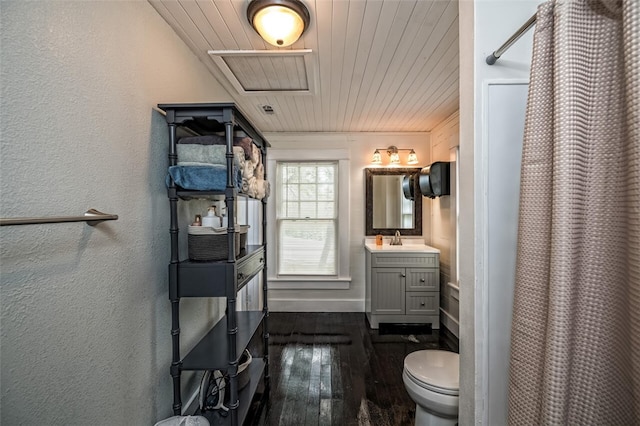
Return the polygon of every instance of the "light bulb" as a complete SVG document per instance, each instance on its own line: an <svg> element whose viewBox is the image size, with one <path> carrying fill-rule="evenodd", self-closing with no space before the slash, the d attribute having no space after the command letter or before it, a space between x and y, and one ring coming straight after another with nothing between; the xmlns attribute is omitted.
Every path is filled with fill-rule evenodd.
<svg viewBox="0 0 640 426"><path fill-rule="evenodd" d="M253 25L264 40L273 45L279 47L286 47L298 40L304 30L305 25L302 17L293 10L282 6L273 5L265 7L257 12L253 19Z"/></svg>

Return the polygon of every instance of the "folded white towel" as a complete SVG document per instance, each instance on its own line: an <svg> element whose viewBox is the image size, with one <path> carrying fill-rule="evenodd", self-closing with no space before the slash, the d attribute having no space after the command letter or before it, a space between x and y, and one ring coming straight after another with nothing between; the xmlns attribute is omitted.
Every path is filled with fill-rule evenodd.
<svg viewBox="0 0 640 426"><path fill-rule="evenodd" d="M264 165L262 164L258 164L256 168L255 167L254 176L259 180L264 180Z"/></svg>
<svg viewBox="0 0 640 426"><path fill-rule="evenodd" d="M255 166L252 162L247 160L244 165L243 169L242 170L242 174L243 178L247 178L248 179L255 176L254 175Z"/></svg>

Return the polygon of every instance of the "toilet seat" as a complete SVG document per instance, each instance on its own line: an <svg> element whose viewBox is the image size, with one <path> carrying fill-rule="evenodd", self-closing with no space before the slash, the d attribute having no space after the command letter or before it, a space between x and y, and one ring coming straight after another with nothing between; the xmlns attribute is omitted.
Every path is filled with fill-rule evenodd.
<svg viewBox="0 0 640 426"><path fill-rule="evenodd" d="M414 352L405 357L404 364L404 369L411 380L417 385L430 391L446 395L459 396L459 355L453 352L438 350L423 350Z"/></svg>
<svg viewBox="0 0 640 426"><path fill-rule="evenodd" d="M414 376L405 369L406 376L416 385L421 388L434 393L451 396L459 396L459 390L453 390L441 388L432 385L424 382Z"/></svg>

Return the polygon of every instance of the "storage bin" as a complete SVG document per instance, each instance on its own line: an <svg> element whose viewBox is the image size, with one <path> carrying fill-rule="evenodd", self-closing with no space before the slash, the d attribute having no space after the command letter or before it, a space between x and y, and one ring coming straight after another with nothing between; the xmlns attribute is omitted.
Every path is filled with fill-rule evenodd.
<svg viewBox="0 0 640 426"><path fill-rule="evenodd" d="M251 227L248 225L236 225L235 230L236 228L236 232L240 235L239 240L240 250L242 251L246 251L247 247L247 243L248 229Z"/></svg>
<svg viewBox="0 0 640 426"><path fill-rule="evenodd" d="M190 260L199 261L207 261L226 260L228 257L228 241L226 228L215 228L199 226L189 226L188 235L188 252ZM240 253L240 235L237 231L235 234L235 254L237 257Z"/></svg>

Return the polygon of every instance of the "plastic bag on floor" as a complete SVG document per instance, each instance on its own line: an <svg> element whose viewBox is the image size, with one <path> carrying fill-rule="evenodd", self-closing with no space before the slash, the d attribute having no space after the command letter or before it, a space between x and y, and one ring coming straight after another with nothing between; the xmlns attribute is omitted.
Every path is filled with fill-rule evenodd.
<svg viewBox="0 0 640 426"><path fill-rule="evenodd" d="M154 426L210 426L209 421L205 417L199 416L174 416L157 422Z"/></svg>

